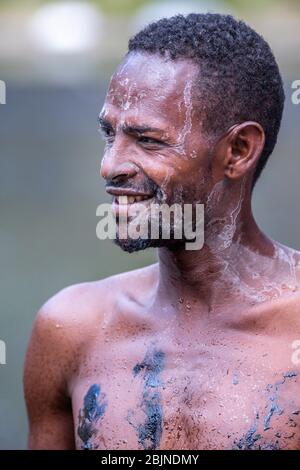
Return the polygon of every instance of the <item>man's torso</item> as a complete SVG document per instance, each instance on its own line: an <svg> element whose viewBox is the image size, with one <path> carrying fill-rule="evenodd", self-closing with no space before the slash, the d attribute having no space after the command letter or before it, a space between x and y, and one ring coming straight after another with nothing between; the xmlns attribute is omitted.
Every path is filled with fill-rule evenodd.
<svg viewBox="0 0 300 470"><path fill-rule="evenodd" d="M142 305L131 296L118 295L118 299L95 328L91 337L76 358L76 365L69 387L72 403L76 442L76 448L98 449L300 449L300 367L292 359L293 352L292 343L300 337L299 320L291 324L296 314L297 295L290 295L276 303L268 302L262 308L245 310L232 317L229 312L224 312L222 322L217 322L213 312L200 321L193 307L185 308L183 315L173 318L163 311L151 310L150 303ZM139 289L137 279L134 288Z"/></svg>

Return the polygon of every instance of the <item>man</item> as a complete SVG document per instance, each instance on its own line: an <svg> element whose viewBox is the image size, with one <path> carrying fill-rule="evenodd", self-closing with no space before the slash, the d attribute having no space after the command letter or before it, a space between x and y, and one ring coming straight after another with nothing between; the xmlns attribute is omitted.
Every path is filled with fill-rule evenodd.
<svg viewBox="0 0 300 470"><path fill-rule="evenodd" d="M29 447L33 449L266 449L300 449L300 369L293 357L293 345L300 336L299 291L299 253L266 237L256 225L251 209L251 191L275 145L281 119L284 99L282 83L276 62L267 43L247 25L228 16L213 14L193 14L163 19L150 25L130 40L128 53L113 76L99 120L106 144L101 173L107 182L107 191L113 195L114 212L118 223L122 214L128 215L128 226L134 223L136 207L142 208L143 219L149 221L150 204L205 204L204 246L197 250L186 250L186 239L162 239L122 238L117 230L117 243L128 252L158 246L158 264L96 282L69 287L58 294L43 306L36 319L26 361L25 391L30 423Z"/></svg>

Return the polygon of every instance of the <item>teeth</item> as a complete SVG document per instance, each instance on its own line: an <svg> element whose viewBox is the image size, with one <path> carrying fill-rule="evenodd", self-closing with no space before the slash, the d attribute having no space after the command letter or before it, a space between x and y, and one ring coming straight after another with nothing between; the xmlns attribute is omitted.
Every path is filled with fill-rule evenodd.
<svg viewBox="0 0 300 470"><path fill-rule="evenodd" d="M126 195L124 196L118 196L118 203L121 204L127 204L127 197Z"/></svg>
<svg viewBox="0 0 300 470"><path fill-rule="evenodd" d="M120 205L132 204L136 202L139 202L149 198L146 196L131 196L124 195L120 196L117 196L117 200Z"/></svg>

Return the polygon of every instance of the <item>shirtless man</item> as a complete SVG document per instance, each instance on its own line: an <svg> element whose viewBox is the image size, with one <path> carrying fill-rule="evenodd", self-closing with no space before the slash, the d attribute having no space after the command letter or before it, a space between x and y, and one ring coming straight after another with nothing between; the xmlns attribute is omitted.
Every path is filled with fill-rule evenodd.
<svg viewBox="0 0 300 470"><path fill-rule="evenodd" d="M186 250L185 240L116 239L123 250L134 251L153 246L158 247L158 263L146 268L67 288L48 301L37 315L27 356L25 371L25 392L30 424L29 448L37 449L300 449L300 360L294 348L300 338L299 253L266 237L257 226L251 211L251 190L275 145L281 119L284 97L280 75L274 58L266 42L248 26L227 15L197 14L154 22L130 40L128 53L113 76L99 120L106 145L101 171L113 200L116 220L121 209L130 212L138 203L148 217L150 203L205 203L205 244L200 250ZM132 196L125 205L123 196Z"/></svg>

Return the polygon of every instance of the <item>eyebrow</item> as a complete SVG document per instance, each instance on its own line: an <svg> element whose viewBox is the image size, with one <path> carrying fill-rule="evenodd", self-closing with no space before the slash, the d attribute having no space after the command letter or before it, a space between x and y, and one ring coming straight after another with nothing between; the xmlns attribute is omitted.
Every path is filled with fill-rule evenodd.
<svg viewBox="0 0 300 470"><path fill-rule="evenodd" d="M131 134L142 134L148 132L157 132L161 133L165 132L162 129L150 126L146 124L141 124L143 125L126 125L122 126L122 130L126 133ZM99 115L98 120L100 126L105 129L110 128L108 129L113 129L113 126L110 121L100 116Z"/></svg>

